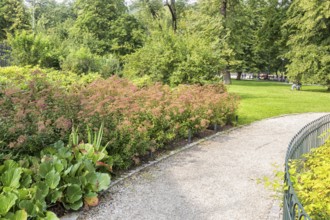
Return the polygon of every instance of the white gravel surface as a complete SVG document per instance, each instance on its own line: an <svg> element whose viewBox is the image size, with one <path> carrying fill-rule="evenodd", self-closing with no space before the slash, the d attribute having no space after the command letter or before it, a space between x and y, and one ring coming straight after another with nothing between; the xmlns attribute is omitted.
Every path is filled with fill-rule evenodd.
<svg viewBox="0 0 330 220"><path fill-rule="evenodd" d="M262 220L279 219L280 210L273 206L274 201L271 197L272 192L268 191L262 184L257 184L257 179L272 175L274 168L272 164L283 164L287 147L290 140L304 125L326 114L327 113L305 113L307 114L290 115L263 120L231 131L220 133L214 137L166 159L137 173L113 186L104 195L99 206L80 213L78 219L109 220L162 220L173 220L177 219L188 220L233 220L237 219L252 220Z"/></svg>

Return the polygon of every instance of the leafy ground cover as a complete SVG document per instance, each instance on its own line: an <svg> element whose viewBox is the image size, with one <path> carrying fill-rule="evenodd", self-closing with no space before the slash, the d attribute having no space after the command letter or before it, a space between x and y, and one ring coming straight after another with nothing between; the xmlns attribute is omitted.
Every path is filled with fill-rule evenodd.
<svg viewBox="0 0 330 220"><path fill-rule="evenodd" d="M56 219L55 215L47 211L51 207L59 205L64 208L76 210L84 206L95 206L98 202L97 193L110 185L110 173L122 169L126 169L138 162L140 158L164 147L167 143L205 131L208 126L230 124L234 120L238 104L237 96L229 94L223 84L193 85L180 85L174 88L159 83L139 88L129 81L115 76L105 79L95 76L80 78L77 74L66 75L62 72L10 67L2 69L0 81L0 205L0 218L5 219L25 219L29 218L46 219ZM68 76L70 83L65 80Z"/></svg>
<svg viewBox="0 0 330 220"><path fill-rule="evenodd" d="M330 139L324 145L318 148L312 150L309 154L305 154L302 159L294 160L290 162L290 170L291 180L298 197L305 209L312 219L317 220L326 220L330 219L330 187L329 189L330 181Z"/></svg>
<svg viewBox="0 0 330 220"><path fill-rule="evenodd" d="M233 84L227 87L229 92L239 95L241 99L238 111L238 124L247 124L259 120L284 114L311 112L328 112L330 109L330 93L328 92L326 87L320 86L311 86L303 85L301 91L291 90L291 84L278 82L264 81L233 80Z"/></svg>

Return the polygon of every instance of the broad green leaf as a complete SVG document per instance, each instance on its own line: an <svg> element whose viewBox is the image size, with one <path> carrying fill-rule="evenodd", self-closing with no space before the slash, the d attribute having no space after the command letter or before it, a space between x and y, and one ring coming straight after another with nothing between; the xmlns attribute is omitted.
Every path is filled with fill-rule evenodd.
<svg viewBox="0 0 330 220"><path fill-rule="evenodd" d="M24 172L23 171L20 182L21 188L29 188L32 182L32 178L31 175Z"/></svg>
<svg viewBox="0 0 330 220"><path fill-rule="evenodd" d="M80 177L75 177L67 176L62 179L64 179L64 183L65 182L68 184L74 184L81 185L81 182Z"/></svg>
<svg viewBox="0 0 330 220"><path fill-rule="evenodd" d="M60 174L58 173L54 170L50 171L45 177L45 181L49 187L51 189L55 189L59 183L61 178Z"/></svg>
<svg viewBox="0 0 330 220"><path fill-rule="evenodd" d="M96 173L97 172L90 172L92 173L88 173L85 177L87 185L88 184L96 185L97 183L98 177Z"/></svg>
<svg viewBox="0 0 330 220"><path fill-rule="evenodd" d="M5 169L8 170L13 168L17 168L20 166L17 164L18 163L12 160L6 160L4 163Z"/></svg>
<svg viewBox="0 0 330 220"><path fill-rule="evenodd" d="M32 200L23 200L19 202L19 208L26 211L30 216L35 216L36 214L36 206Z"/></svg>
<svg viewBox="0 0 330 220"><path fill-rule="evenodd" d="M56 215L55 213L48 211L46 213L46 218L45 216L44 220L59 220L59 219Z"/></svg>
<svg viewBox="0 0 330 220"><path fill-rule="evenodd" d="M95 172L95 164L93 164L91 160L85 160L83 161L84 169L85 169L89 172Z"/></svg>
<svg viewBox="0 0 330 220"><path fill-rule="evenodd" d="M97 177L97 185L98 191L105 190L109 188L110 184L110 176L108 174L104 173L96 173Z"/></svg>
<svg viewBox="0 0 330 220"><path fill-rule="evenodd" d="M47 196L51 203L56 203L63 195L63 193L62 192L58 190L55 190L51 192L47 195L49 196Z"/></svg>
<svg viewBox="0 0 330 220"><path fill-rule="evenodd" d="M39 200L44 200L44 199L48 194L49 190L49 186L45 183L44 182L40 182L36 184L36 198Z"/></svg>
<svg viewBox="0 0 330 220"><path fill-rule="evenodd" d="M73 166L72 165L70 166L64 171L62 176L67 176L71 171Z"/></svg>
<svg viewBox="0 0 330 220"><path fill-rule="evenodd" d="M14 215L9 219L11 220L26 220L28 216L27 212L24 210L19 210L17 211L16 211Z"/></svg>
<svg viewBox="0 0 330 220"><path fill-rule="evenodd" d="M81 200L76 201L78 202L70 203L65 203L63 204L66 209L68 209L75 210L75 211L80 209L83 205L83 201Z"/></svg>
<svg viewBox="0 0 330 220"><path fill-rule="evenodd" d="M4 186L7 186L13 188L18 188L20 186L20 182L19 182L21 177L22 171L21 169L17 168L9 168L8 170L3 173L1 179Z"/></svg>
<svg viewBox="0 0 330 220"><path fill-rule="evenodd" d="M54 163L54 167L57 172L60 173L64 170L64 165L63 165L61 160L60 159L56 159L53 163Z"/></svg>
<svg viewBox="0 0 330 220"><path fill-rule="evenodd" d="M68 203L74 203L78 201L82 198L82 191L79 185L75 184L74 184L70 186L66 189L65 198Z"/></svg>
<svg viewBox="0 0 330 220"><path fill-rule="evenodd" d="M44 178L45 178L48 173L52 170L54 169L54 167L52 163L49 162L45 162L41 164L39 170L39 175Z"/></svg>
<svg viewBox="0 0 330 220"><path fill-rule="evenodd" d="M34 188L28 188L30 189L24 188L20 188L22 189L18 189L18 194L19 200L25 200L30 199L34 196L35 190Z"/></svg>
<svg viewBox="0 0 330 220"><path fill-rule="evenodd" d="M74 164L71 169L70 172L70 176L75 176L76 174L76 173L80 167L81 166L81 162L77 162L79 163Z"/></svg>
<svg viewBox="0 0 330 220"><path fill-rule="evenodd" d="M14 206L17 199L17 196L13 193L8 193L4 194L1 194L0 197L0 215L6 215L9 210Z"/></svg>
<svg viewBox="0 0 330 220"><path fill-rule="evenodd" d="M72 153L70 150L71 149L65 148L60 148L58 151L59 157L65 159L71 157Z"/></svg>

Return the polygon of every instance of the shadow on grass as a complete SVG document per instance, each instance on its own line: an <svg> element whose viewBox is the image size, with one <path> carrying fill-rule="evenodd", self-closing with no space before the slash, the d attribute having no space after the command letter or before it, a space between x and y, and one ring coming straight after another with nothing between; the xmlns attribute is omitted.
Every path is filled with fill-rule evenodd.
<svg viewBox="0 0 330 220"><path fill-rule="evenodd" d="M303 89L298 92L307 92L322 93L329 93L330 95L330 90L327 90L327 88L321 89L310 89L306 88L308 89Z"/></svg>
<svg viewBox="0 0 330 220"><path fill-rule="evenodd" d="M268 86L289 86L290 84L282 82L273 81L261 80L232 80L233 84L231 85L248 86L252 86L261 87Z"/></svg>

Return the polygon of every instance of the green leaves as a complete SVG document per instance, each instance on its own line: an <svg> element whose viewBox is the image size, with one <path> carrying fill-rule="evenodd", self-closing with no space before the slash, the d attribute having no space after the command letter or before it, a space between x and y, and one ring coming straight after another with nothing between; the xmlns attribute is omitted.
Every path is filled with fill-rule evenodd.
<svg viewBox="0 0 330 220"><path fill-rule="evenodd" d="M20 202L18 206L20 209L24 210L31 216L35 216L37 212L36 209L36 207L33 201L31 200L24 200L20 201Z"/></svg>
<svg viewBox="0 0 330 220"><path fill-rule="evenodd" d="M329 20L329 4L327 1L313 0L297 0L292 3L288 12L288 19L285 25L285 29L289 31L289 39L287 43L290 49L285 56L290 60L288 67L288 75L292 81L301 81L307 83L319 83L330 88L330 75L329 77L330 66L329 39L330 41L329 30L330 25Z"/></svg>
<svg viewBox="0 0 330 220"><path fill-rule="evenodd" d="M76 184L72 184L74 185L69 186L66 191L66 201L70 203L72 203L76 202L82 198L82 192L80 186Z"/></svg>
<svg viewBox="0 0 330 220"><path fill-rule="evenodd" d="M21 169L15 168L10 168L3 173L1 177L1 180L4 186L5 186L17 189L20 185L20 180L22 172Z"/></svg>
<svg viewBox="0 0 330 220"><path fill-rule="evenodd" d="M59 173L57 173L54 169L52 170L45 176L45 180L50 189L55 189L58 185L60 181L61 177Z"/></svg>
<svg viewBox="0 0 330 220"><path fill-rule="evenodd" d="M330 196L329 198L330 192L329 186L330 184L330 156L330 140L328 140L325 145L312 150L309 154L305 154L302 159L294 160L290 162L290 177L293 184L295 190L300 201L303 205L305 210L310 215L311 219L320 220L330 219Z"/></svg>
<svg viewBox="0 0 330 220"><path fill-rule="evenodd" d="M98 173L96 174L97 178L97 189L98 189L97 191L105 190L108 189L108 188L110 184L110 176L108 174L104 173Z"/></svg>
<svg viewBox="0 0 330 220"><path fill-rule="evenodd" d="M19 210L17 211L16 211L14 215L10 217L10 220L26 220L28 216L27 212L24 210Z"/></svg>
<svg viewBox="0 0 330 220"><path fill-rule="evenodd" d="M6 193L4 194L0 194L0 215L6 215L13 206L14 206L17 199L17 196L13 193Z"/></svg>
<svg viewBox="0 0 330 220"><path fill-rule="evenodd" d="M83 203L82 201L82 197L83 193L79 185L75 184L69 186L66 190L65 196L66 194L65 201L66 201L63 205L68 208L75 210L77 210L82 207Z"/></svg>

